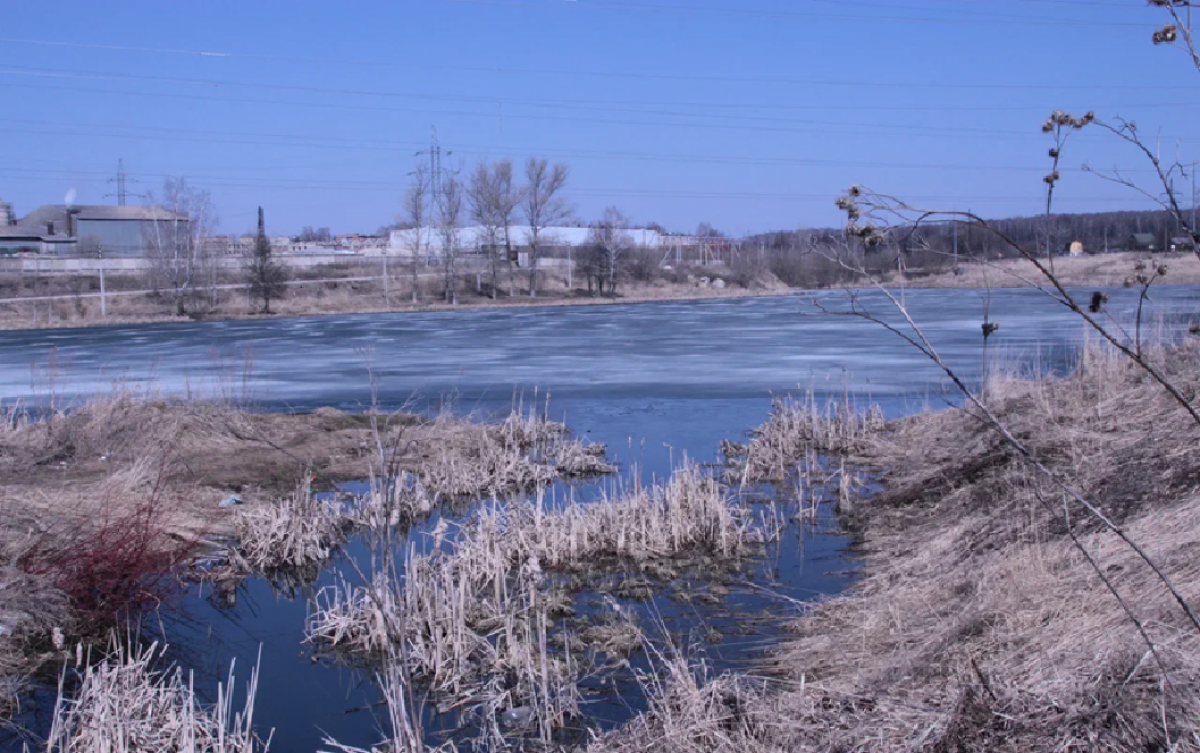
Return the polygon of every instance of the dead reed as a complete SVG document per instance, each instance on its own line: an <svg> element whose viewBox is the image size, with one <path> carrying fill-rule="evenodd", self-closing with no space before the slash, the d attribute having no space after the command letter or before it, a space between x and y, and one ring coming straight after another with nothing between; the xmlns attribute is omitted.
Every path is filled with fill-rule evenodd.
<svg viewBox="0 0 1200 753"><path fill-rule="evenodd" d="M78 689L69 697L65 689L65 669L45 749L46 753L140 753L150 751L169 751L181 753L266 753L271 742L256 735L253 728L254 706L259 671L255 667L247 684L245 705L235 711L233 666L226 683L219 684L216 701L210 705L203 703L195 690L193 679L178 667L156 668L163 660L164 650L155 643L147 647L118 646L102 661L84 664L81 651L76 662L81 665Z"/></svg>
<svg viewBox="0 0 1200 753"><path fill-rule="evenodd" d="M691 464L678 471L664 484L587 504L573 502L549 509L541 500L486 504L456 532L443 523L435 531L430 554L407 550L402 577L387 571L375 573L373 583L357 586L344 582L319 591L308 626L309 640L320 645L378 656L400 655L413 677L425 683L451 707L472 707L487 718L515 708L530 708L530 720L545 741L579 712L578 678L592 669L570 653L549 650L556 621L571 613L569 597L555 585L555 574L689 555L705 555L721 559L738 558L770 534L727 495L721 484ZM584 645L585 641L561 629L557 640L565 645ZM612 636L593 635L594 642L608 641Z"/></svg>
<svg viewBox="0 0 1200 753"><path fill-rule="evenodd" d="M238 522L238 546L231 551L231 561L236 568L245 572L266 572L288 568L302 568L326 562L342 542L350 525L351 517L345 505L333 499L322 500L313 494L311 476L302 481L294 493L271 504L253 506L241 512Z"/></svg>
<svg viewBox="0 0 1200 753"><path fill-rule="evenodd" d="M865 445L885 484L879 495L857 501L856 516L869 557L864 578L852 592L815 606L792 626L798 637L773 658L773 692L741 696L736 710L710 699L731 696L720 679L706 685L674 681L657 688L648 714L593 746L594 751L873 751L1198 751L1200 743L1200 637L1155 573L1124 543L1013 451L970 407L917 415L891 423ZM1195 555L1200 509L1195 424L1144 372L1104 346L1084 348L1070 373L1060 377L1011 367L999 370L984 391L988 407L1018 437L1153 555L1189 602L1200 600L1200 560ZM1193 395L1200 386L1200 346L1186 342L1148 350L1161 371ZM1126 599L1147 638L1114 597L1109 586Z"/></svg>
<svg viewBox="0 0 1200 753"><path fill-rule="evenodd" d="M867 451L869 443L884 425L882 412L872 403L861 410L850 398L820 402L811 391L798 398L787 397L774 401L768 421L755 431L747 446L725 444L727 459L733 461L739 479L750 483L785 480L798 464L816 454L854 457Z"/></svg>

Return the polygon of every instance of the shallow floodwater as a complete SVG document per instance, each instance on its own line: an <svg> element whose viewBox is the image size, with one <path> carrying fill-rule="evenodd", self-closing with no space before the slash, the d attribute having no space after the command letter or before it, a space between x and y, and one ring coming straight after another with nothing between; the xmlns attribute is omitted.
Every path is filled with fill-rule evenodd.
<svg viewBox="0 0 1200 753"><path fill-rule="evenodd" d="M329 404L353 411L371 403L369 370L378 378L380 403L394 407L411 400L422 409L448 403L456 412L506 413L515 396L541 404L550 393L549 413L592 441L606 443L626 475L636 468L644 480L665 477L685 454L702 462L714 461L721 439L738 439L766 418L772 395L806 389L831 398L848 392L878 401L893 415L956 399L938 370L901 339L866 321L816 313L805 296L702 302L330 317L0 333L0 400L68 403L78 396L123 385L169 392L248 398L265 410L306 409ZM167 636L203 687L212 688L236 656L240 682L262 652L257 718L264 729L275 728L274 751L315 751L325 733L352 745L376 742L376 696L369 674L317 660L302 642L307 603L303 595L281 594L259 578L239 590L234 607L216 607L200 593L185 600L181 617L168 619ZM853 544L829 518L816 529L793 527L767 557L738 576L744 582L721 605L704 607L654 599L668 629L687 639L701 630L720 632L724 640L703 650L717 669L745 666L778 631L774 619L795 613L789 601L763 596L760 586L798 601L842 590L852 580ZM1085 332L1070 312L1035 291L967 291L909 291L906 302L944 358L969 381L977 379L983 364L980 327L985 306L1001 328L990 340L991 358L1024 358L1044 368L1062 368ZM1172 286L1155 290L1151 315L1165 327L1177 327L1200 300L1200 287ZM642 700L629 693L619 699L598 694L588 711L601 726L613 726L642 707ZM1111 290L1109 310L1126 316L1136 302L1134 291ZM862 299L870 309L897 321L881 295L867 292ZM831 309L845 308L844 293L822 293L818 299ZM594 494L596 489L555 487L554 494ZM316 586L332 581L327 572Z"/></svg>

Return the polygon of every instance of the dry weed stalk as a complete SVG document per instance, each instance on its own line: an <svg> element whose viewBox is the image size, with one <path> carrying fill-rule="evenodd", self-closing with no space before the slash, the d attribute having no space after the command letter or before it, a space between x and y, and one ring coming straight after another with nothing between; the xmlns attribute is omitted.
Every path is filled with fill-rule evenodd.
<svg viewBox="0 0 1200 753"><path fill-rule="evenodd" d="M65 690L65 668L45 749L46 753L141 753L145 751L171 751L181 753L266 753L270 743L256 735L253 728L254 706L258 677L257 667L253 670L247 685L245 705L236 711L233 704L233 665L226 683L219 684L216 702L210 706L201 702L190 677L177 666L162 670L154 668L162 661L165 650L154 644L144 648L119 646L102 661L84 666L77 692L69 698Z"/></svg>

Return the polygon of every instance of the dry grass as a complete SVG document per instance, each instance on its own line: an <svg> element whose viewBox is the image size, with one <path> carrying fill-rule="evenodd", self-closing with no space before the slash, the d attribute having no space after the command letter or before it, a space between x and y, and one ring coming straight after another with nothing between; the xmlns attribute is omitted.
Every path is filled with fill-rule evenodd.
<svg viewBox="0 0 1200 753"><path fill-rule="evenodd" d="M1172 284L1194 284L1200 281L1200 261L1191 253L1172 253L1120 252L1090 256L1055 258L1054 263L1055 274L1064 285L1084 287L1118 287L1137 274L1134 268L1140 261L1155 265L1166 264L1170 270L1164 282ZM967 262L961 265L959 275L948 272L927 276L916 276L902 282L909 287L926 288L983 288L1024 287L1023 279L1045 283L1044 279L1034 265L1025 259L1005 259L984 264ZM890 285L899 284L903 281L893 275L884 281Z"/></svg>
<svg viewBox="0 0 1200 753"><path fill-rule="evenodd" d="M782 482L793 478L806 470L814 474L821 464L820 458L832 455L851 461L861 459L884 424L882 412L873 404L860 409L848 396L840 401L820 402L811 391L799 399L790 397L775 400L767 422L755 431L750 442L744 445L723 441L722 448L729 466L727 476L743 483Z"/></svg>
<svg viewBox="0 0 1200 753"><path fill-rule="evenodd" d="M238 545L231 553L234 567L246 572L266 572L287 568L303 568L327 561L344 539L350 518L342 504L331 500L319 500L313 493L310 479L305 479L293 494L268 505L255 506L245 510L239 518Z"/></svg>
<svg viewBox="0 0 1200 753"><path fill-rule="evenodd" d="M967 409L917 415L889 425L860 448L884 470L885 491L855 507L868 556L866 576L851 593L816 606L793 626L798 637L774 657L775 691L743 700L736 715L710 699L722 686L676 683L657 697L649 714L594 746L595 751L1071 751L1200 751L1200 637L1146 564L1024 462ZM1163 565L1188 601L1200 601L1200 469L1195 426L1169 397L1129 363L1102 348L1091 347L1069 376L1026 379L1011 374L994 379L986 391L989 406L1037 456L1112 516ZM1160 349L1154 358L1191 395L1199 387L1200 347ZM1160 666L1122 609L1067 535L1068 526L1143 622L1162 661Z"/></svg>
<svg viewBox="0 0 1200 753"><path fill-rule="evenodd" d="M245 706L235 711L232 666L227 683L220 684L215 704L203 704L193 686L193 680L178 668L157 669L164 659L157 644L144 648L118 646L105 660L82 667L77 691L68 695L61 681L51 728L44 749L47 753L147 753L151 751L170 751L174 753L265 753L270 744L253 733L254 702L257 688L257 668L253 670L247 685Z"/></svg>
<svg viewBox="0 0 1200 753"><path fill-rule="evenodd" d="M313 643L358 653L401 656L411 674L448 700L445 705L476 708L486 720L512 708L528 708L544 742L579 712L578 678L589 669L569 652L553 653L548 648L556 620L570 613L570 599L555 586L554 573L589 571L631 560L644 561L699 554L720 558L737 557L770 534L728 498L719 483L691 465L676 472L666 484L587 504L572 503L548 510L540 501L487 504L457 532L444 523L434 530L433 552L423 555L408 551L402 577L386 571L377 573L371 586L356 587L344 582L320 591L307 629ZM614 635L597 634L579 639L568 634L558 636L564 645L613 644Z"/></svg>

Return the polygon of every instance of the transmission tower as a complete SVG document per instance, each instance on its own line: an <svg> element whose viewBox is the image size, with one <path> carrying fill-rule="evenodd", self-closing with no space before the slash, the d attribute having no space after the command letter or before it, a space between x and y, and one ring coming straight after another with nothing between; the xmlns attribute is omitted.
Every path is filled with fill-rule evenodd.
<svg viewBox="0 0 1200 753"><path fill-rule="evenodd" d="M122 159L118 159L118 169L116 177L108 179L107 182L116 184L116 194L106 194L103 198L116 198L118 206L127 206L127 197L131 195L140 198L145 196L142 194L129 194L127 190L127 182L138 183L136 179L128 179Z"/></svg>
<svg viewBox="0 0 1200 753"><path fill-rule="evenodd" d="M439 142L436 126L432 126L431 131L431 143L429 149L416 152L417 156L428 156L430 160L430 186L432 194L436 197L440 194L442 179L442 157L452 155L451 151L444 151Z"/></svg>

